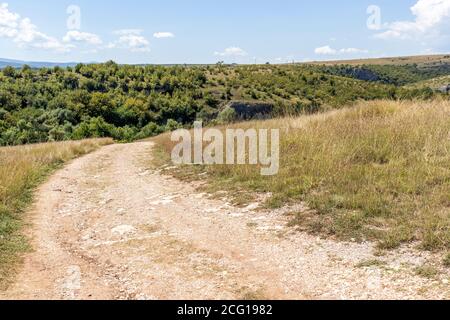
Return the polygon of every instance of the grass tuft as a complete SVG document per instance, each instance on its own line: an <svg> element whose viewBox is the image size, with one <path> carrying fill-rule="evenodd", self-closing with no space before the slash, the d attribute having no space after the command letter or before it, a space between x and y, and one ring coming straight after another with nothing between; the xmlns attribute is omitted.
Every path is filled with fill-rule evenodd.
<svg viewBox="0 0 450 320"><path fill-rule="evenodd" d="M448 254L444 257L443 262L444 266L448 268L450 268L450 253L446 253Z"/></svg>
<svg viewBox="0 0 450 320"><path fill-rule="evenodd" d="M357 268L363 268L380 267L385 266L387 263L383 261L377 259L373 259L371 260L366 260L361 262L356 265Z"/></svg>
<svg viewBox="0 0 450 320"><path fill-rule="evenodd" d="M440 274L439 270L432 266L424 265L423 266L417 267L415 270L416 275L429 279L434 279Z"/></svg>

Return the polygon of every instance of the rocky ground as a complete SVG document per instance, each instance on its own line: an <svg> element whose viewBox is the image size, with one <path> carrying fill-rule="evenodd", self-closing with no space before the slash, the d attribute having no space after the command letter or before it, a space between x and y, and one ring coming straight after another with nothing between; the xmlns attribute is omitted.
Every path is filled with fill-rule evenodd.
<svg viewBox="0 0 450 320"><path fill-rule="evenodd" d="M111 145L73 162L57 173L39 189L32 215L33 223L29 231L35 250L25 257L25 263L14 284L9 290L0 294L2 299L450 299L450 272L440 266L439 256L415 250L411 245L376 258L374 245L370 243L347 243L325 240L290 229L287 225L287 208L273 211L257 210L257 203L244 208L235 208L225 199L214 200L206 194L198 193L193 185L181 182L149 168L153 146L151 141L131 144ZM416 270L425 264L438 266L439 272L429 277L420 276ZM302 210L301 204L294 209Z"/></svg>

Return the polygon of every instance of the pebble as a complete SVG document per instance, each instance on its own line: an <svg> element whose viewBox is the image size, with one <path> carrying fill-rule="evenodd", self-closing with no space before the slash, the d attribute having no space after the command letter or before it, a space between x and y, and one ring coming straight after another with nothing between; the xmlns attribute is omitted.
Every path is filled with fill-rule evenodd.
<svg viewBox="0 0 450 320"><path fill-rule="evenodd" d="M121 225L112 229L112 233L114 234L118 234L122 236L126 234L134 233L136 230L133 226L127 225Z"/></svg>

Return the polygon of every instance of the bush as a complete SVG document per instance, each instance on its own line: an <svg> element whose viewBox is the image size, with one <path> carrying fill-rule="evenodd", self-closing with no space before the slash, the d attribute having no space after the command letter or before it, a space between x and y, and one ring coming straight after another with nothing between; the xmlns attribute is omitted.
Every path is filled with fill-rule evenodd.
<svg viewBox="0 0 450 320"><path fill-rule="evenodd" d="M235 122L238 118L238 116L235 110L231 108L227 107L221 112L219 114L217 119L219 124L226 124Z"/></svg>
<svg viewBox="0 0 450 320"><path fill-rule="evenodd" d="M129 126L124 126L126 127L112 128L112 132L110 134L111 137L118 141L123 142L130 142L134 140L136 136L136 130L133 128Z"/></svg>
<svg viewBox="0 0 450 320"><path fill-rule="evenodd" d="M136 136L136 139L142 139L155 136L160 134L164 132L165 130L165 128L159 126L155 123L151 122L143 128L141 130Z"/></svg>
<svg viewBox="0 0 450 320"><path fill-rule="evenodd" d="M445 267L449 267L450 269L450 253L448 253L445 257L443 262Z"/></svg>
<svg viewBox="0 0 450 320"><path fill-rule="evenodd" d="M169 119L166 124L165 129L167 131L173 131L182 128L182 125L180 124L176 121L172 119Z"/></svg>

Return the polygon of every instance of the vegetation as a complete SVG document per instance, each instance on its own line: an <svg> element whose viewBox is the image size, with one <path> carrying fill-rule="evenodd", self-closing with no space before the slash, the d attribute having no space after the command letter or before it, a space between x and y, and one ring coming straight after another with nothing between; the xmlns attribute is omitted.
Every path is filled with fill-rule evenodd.
<svg viewBox="0 0 450 320"><path fill-rule="evenodd" d="M448 75L444 76L418 82L408 85L408 88L426 88L439 89L445 86L450 85L450 76Z"/></svg>
<svg viewBox="0 0 450 320"><path fill-rule="evenodd" d="M232 125L242 128L283 128L280 174L273 177L261 177L257 167L244 166L183 167L174 172L180 177L198 177L197 173L208 172L211 190L239 190L272 193L267 206L277 207L302 200L310 206L310 211L293 213L292 225L310 232L331 235L344 239L372 239L378 241L380 249L394 248L404 242L419 241L423 249L448 251L450 247L450 190L450 103L447 96L436 92L431 84L448 78L450 71L450 56L440 56L432 59L428 57L382 60L370 64L366 61L359 62L293 65L217 66L121 66L111 62L63 68L58 67L35 69L25 66L21 69L6 67L0 71L0 147L46 142L52 143L19 147L0 148L0 285L11 271L19 253L26 250L26 242L20 232L24 207L30 202L32 190L49 172L65 161L90 151L113 140L83 140L87 138L110 138L125 142L159 135L164 132L191 126L195 120L202 120L209 125L226 125L240 118L229 102L262 103L273 106L270 116L278 119ZM166 161L173 145L165 134L156 139L160 146L160 160ZM238 202L246 202L251 193L245 192ZM54 143L68 140L82 140L78 142Z"/></svg>
<svg viewBox="0 0 450 320"><path fill-rule="evenodd" d="M432 266L426 265L422 265L424 266L417 267L415 271L416 274L422 277L430 279L435 279L439 274L440 273L438 269Z"/></svg>
<svg viewBox="0 0 450 320"><path fill-rule="evenodd" d="M369 260L365 260L361 262L356 265L357 268L366 268L377 267L381 267L386 265L386 262L376 259L371 259Z"/></svg>
<svg viewBox="0 0 450 320"><path fill-rule="evenodd" d="M39 182L52 171L63 163L78 156L85 154L101 146L112 142L109 138L99 140L87 140L76 142L66 142L14 147L6 147L0 148L0 287L4 287L10 275L14 272L14 268L19 259L21 253L28 249L27 241L21 232L21 228L24 223L24 209L30 202L32 198L32 192Z"/></svg>
<svg viewBox="0 0 450 320"><path fill-rule="evenodd" d="M225 115L219 115L229 100L266 102L274 106L272 116L289 115L308 113L342 107L360 100L429 98L435 94L428 88L400 88L390 84L373 83L340 76L326 73L333 73L320 67L307 65L283 66L227 66L220 64L213 66L182 67L142 66L120 66L111 61L105 64L87 65L80 64L75 67L32 69L25 65L20 71L9 66L0 71L0 145L14 145L54 141L75 140L88 138L111 137L120 141L129 141L156 135L174 128L191 125L194 120L200 119L210 123L218 123Z"/></svg>
<svg viewBox="0 0 450 320"><path fill-rule="evenodd" d="M375 81L387 84L392 84L397 86L401 86L431 79L448 75L450 72L450 64L445 64L429 66L422 66L415 64L393 66L391 65L365 65L357 66L347 65L325 66L319 67L322 71L328 74L354 78L356 79L368 81Z"/></svg>
<svg viewBox="0 0 450 320"><path fill-rule="evenodd" d="M412 64L416 64L424 66L430 66L437 65L446 64L450 63L450 54L442 54L440 55L425 55L409 56L397 57L375 58L367 59L345 60L329 61L313 62L308 64L317 65L325 65L329 66L340 65L350 65L354 66L367 65L376 65L395 66Z"/></svg>
<svg viewBox="0 0 450 320"><path fill-rule="evenodd" d="M444 260L443 262L445 267L450 267L450 253L447 253L445 257L444 256Z"/></svg>
<svg viewBox="0 0 450 320"><path fill-rule="evenodd" d="M400 102L386 101L364 102L353 108L297 118L250 122L232 125L239 128L282 128L281 141L281 162L279 175L271 177L261 176L258 167L246 165L240 166L190 166L178 168L174 173L179 177L198 179L201 172L209 181L209 191L229 190L233 194L249 195L251 191L272 194L266 206L279 207L294 202L305 201L311 210L293 213L292 225L309 232L337 237L341 239L377 240L381 249L394 248L405 242L419 242L422 249L444 251L450 249L450 139L450 101L437 100L430 102ZM166 160L173 146L167 134L156 139ZM239 202L249 200L240 198Z"/></svg>

